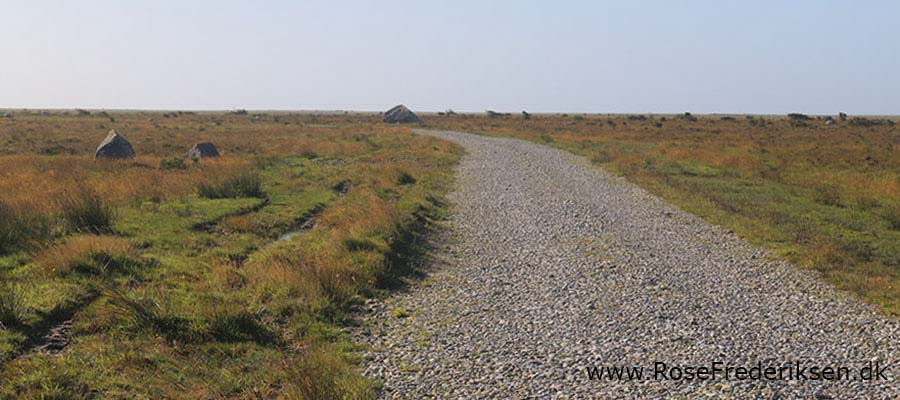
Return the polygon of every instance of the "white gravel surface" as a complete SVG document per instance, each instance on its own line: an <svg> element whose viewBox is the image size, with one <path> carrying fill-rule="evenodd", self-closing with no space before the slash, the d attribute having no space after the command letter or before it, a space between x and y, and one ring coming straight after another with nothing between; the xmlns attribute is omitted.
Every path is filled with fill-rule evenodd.
<svg viewBox="0 0 900 400"><path fill-rule="evenodd" d="M452 235L436 252L428 279L382 302L370 302L358 338L367 344L365 375L384 382L381 397L417 399L544 398L720 398L899 399L900 391L900 323L818 281L815 274L774 258L722 228L713 226L564 151L517 140L450 132L418 131L458 143L468 150L458 169L458 189L453 195ZM656 361L672 366L758 366L778 368L800 362L803 367L847 366L854 375L871 360L888 367L889 381L745 380L723 379L723 371L714 379L675 380L653 379ZM590 367L629 366L645 368L643 380L590 380L586 369Z"/></svg>

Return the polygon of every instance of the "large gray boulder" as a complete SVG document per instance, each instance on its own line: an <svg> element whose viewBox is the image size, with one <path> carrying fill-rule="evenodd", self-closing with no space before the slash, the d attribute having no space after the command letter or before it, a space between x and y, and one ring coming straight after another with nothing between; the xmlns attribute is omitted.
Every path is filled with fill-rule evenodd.
<svg viewBox="0 0 900 400"><path fill-rule="evenodd" d="M126 159L134 157L134 151L132 146L125 138L118 134L116 130L112 129L108 134L106 138L101 142L96 151L94 158L97 159Z"/></svg>
<svg viewBox="0 0 900 400"><path fill-rule="evenodd" d="M383 121L387 123L421 123L421 121L416 114L403 105L397 105L386 112L384 116Z"/></svg>
<svg viewBox="0 0 900 400"><path fill-rule="evenodd" d="M192 159L197 159L219 157L220 155L216 147L212 143L206 142L202 142L194 145L187 153L186 157Z"/></svg>

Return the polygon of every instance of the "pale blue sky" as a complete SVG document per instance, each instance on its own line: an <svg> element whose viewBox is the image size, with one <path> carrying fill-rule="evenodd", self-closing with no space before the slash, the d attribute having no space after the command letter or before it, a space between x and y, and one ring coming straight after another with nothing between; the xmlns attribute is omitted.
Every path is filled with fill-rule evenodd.
<svg viewBox="0 0 900 400"><path fill-rule="evenodd" d="M416 110L506 111L631 112L837 113L900 114L900 1L523 1L94 1L3 0L0 9L0 107L16 108L67 107L168 109L333 109L382 110L401 102Z"/></svg>

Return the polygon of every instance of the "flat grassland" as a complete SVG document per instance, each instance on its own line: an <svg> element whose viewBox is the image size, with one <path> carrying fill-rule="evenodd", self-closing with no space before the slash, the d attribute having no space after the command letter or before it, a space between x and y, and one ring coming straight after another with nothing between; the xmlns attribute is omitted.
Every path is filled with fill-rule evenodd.
<svg viewBox="0 0 900 400"><path fill-rule="evenodd" d="M694 214L725 227L799 265L819 271L827 281L881 307L887 314L900 315L900 132L896 118L834 118L835 123L826 125L825 120L801 115L787 116L601 115L512 115L495 113L487 115L450 114L426 117L429 127L514 137L554 146L576 153Z"/></svg>
<svg viewBox="0 0 900 400"><path fill-rule="evenodd" d="M375 384L357 375L351 342L341 330L348 322L348 311L363 300L404 283L427 248L423 236L440 221L461 149L449 143L411 133L408 128L381 124L378 115L174 113L56 113L14 112L11 118L0 118L0 398L144 397L151 398L371 398ZM900 316L900 133L894 121L873 118L839 121L831 126L816 118L667 115L450 115L422 115L426 127L515 137L555 146L581 155L685 209L738 234L802 266L820 271L827 281L881 307L886 313ZM113 127L133 143L138 157L125 161L93 161L93 149ZM215 142L224 157L194 161L180 158L192 144L204 141Z"/></svg>
<svg viewBox="0 0 900 400"><path fill-rule="evenodd" d="M11 118L0 118L0 397L29 398L370 398L374 384L356 374L349 338L341 332L349 309L368 297L403 283L426 247L421 237L443 216L443 196L452 186L452 170L462 151L447 142L412 134L408 129L381 124L377 115L133 113L53 113L15 112ZM112 127L132 142L138 157L125 161L94 161L93 150ZM197 161L180 159L192 144L204 141L216 143L223 157Z"/></svg>

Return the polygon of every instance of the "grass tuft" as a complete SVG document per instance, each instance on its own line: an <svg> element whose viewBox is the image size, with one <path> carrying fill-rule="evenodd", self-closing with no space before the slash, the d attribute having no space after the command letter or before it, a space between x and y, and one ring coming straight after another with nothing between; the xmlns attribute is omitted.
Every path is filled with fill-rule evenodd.
<svg viewBox="0 0 900 400"><path fill-rule="evenodd" d="M243 173L214 182L203 184L198 188L200 197L212 199L254 197L255 198L264 198L265 194L262 189L260 175L253 173Z"/></svg>
<svg viewBox="0 0 900 400"><path fill-rule="evenodd" d="M250 341L264 344L273 342L275 338L273 333L260 323L256 317L245 311L241 311L236 313L221 313L214 316L210 322L210 334L214 340L221 342L239 342Z"/></svg>
<svg viewBox="0 0 900 400"><path fill-rule="evenodd" d="M417 181L412 175L404 171L405 172L401 172L399 176L398 175L397 183L401 185L408 185L415 184Z"/></svg>
<svg viewBox="0 0 900 400"><path fill-rule="evenodd" d="M87 232L95 234L110 233L113 220L113 210L95 191L85 188L81 189L69 192L63 195L59 200L59 206L62 218L70 229L75 232Z"/></svg>
<svg viewBox="0 0 900 400"><path fill-rule="evenodd" d="M160 169L167 170L182 170L187 168L187 165L183 159L179 157L169 157L160 159Z"/></svg>
<svg viewBox="0 0 900 400"><path fill-rule="evenodd" d="M196 342L198 338L196 333L191 327L189 319L174 314L166 304L160 301L155 296L130 294L111 287L107 287L103 290L111 305L122 315L131 322L131 326L138 331L148 329L161 336L170 344L178 342Z"/></svg>
<svg viewBox="0 0 900 400"><path fill-rule="evenodd" d="M345 359L339 355L338 351L328 346L316 345L305 352L300 362L295 366L291 367L290 372L292 378L292 384L286 392L287 398L308 399L367 399L376 397L372 387L368 382L354 373L353 369Z"/></svg>
<svg viewBox="0 0 900 400"><path fill-rule="evenodd" d="M0 282L0 328L15 326L19 324L30 310L23 300L20 286L5 282Z"/></svg>
<svg viewBox="0 0 900 400"><path fill-rule="evenodd" d="M70 238L63 243L44 249L36 258L36 262L46 271L58 275L64 275L71 272L87 275L104 276L129 271L146 263L130 242L125 239L109 236L87 235L77 235Z"/></svg>
<svg viewBox="0 0 900 400"><path fill-rule="evenodd" d="M47 236L48 226L45 220L36 216L24 215L5 203L0 201L0 255L7 254L22 249L27 248L32 240Z"/></svg>

